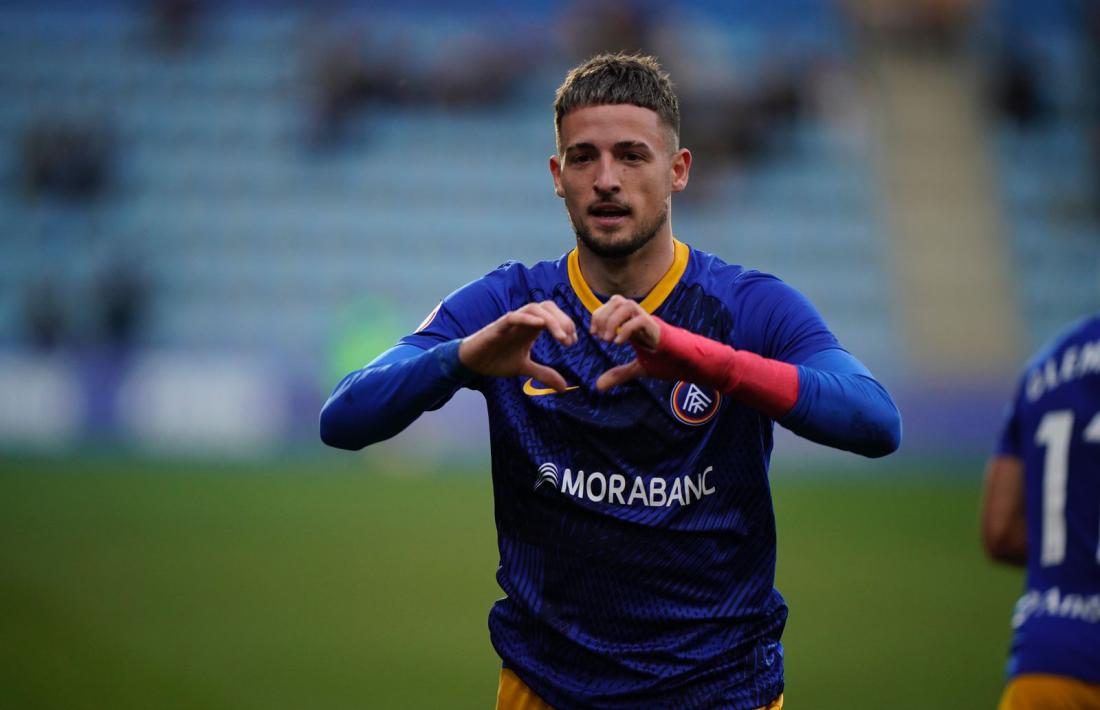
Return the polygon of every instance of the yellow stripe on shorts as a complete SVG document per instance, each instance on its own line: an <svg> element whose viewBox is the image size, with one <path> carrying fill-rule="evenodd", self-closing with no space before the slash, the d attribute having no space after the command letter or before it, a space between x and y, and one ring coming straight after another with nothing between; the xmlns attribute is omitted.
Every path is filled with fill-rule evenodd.
<svg viewBox="0 0 1100 710"><path fill-rule="evenodd" d="M544 702L509 669L503 667L501 671L497 697L496 710L552 710L551 706Z"/></svg>
<svg viewBox="0 0 1100 710"><path fill-rule="evenodd" d="M997 710L1100 710L1100 684L1089 683L1065 676L1042 674L1026 674L1014 677L1006 686Z"/></svg>
<svg viewBox="0 0 1100 710"><path fill-rule="evenodd" d="M510 669L505 668L501 670L496 703L496 710L553 710L551 706L546 703L540 698ZM782 710L783 706L783 694L767 705L757 710Z"/></svg>

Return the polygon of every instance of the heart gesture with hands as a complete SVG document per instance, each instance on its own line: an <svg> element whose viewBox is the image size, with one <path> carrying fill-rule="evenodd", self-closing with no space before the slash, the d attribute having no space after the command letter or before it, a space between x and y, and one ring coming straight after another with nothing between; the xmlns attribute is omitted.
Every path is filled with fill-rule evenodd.
<svg viewBox="0 0 1100 710"><path fill-rule="evenodd" d="M503 377L529 376L560 392L567 390L567 384L560 373L531 359L531 348L538 337L544 330L565 347L577 343L576 325L552 300L530 303L514 311L509 312L462 341L458 353L459 361L469 369L482 375Z"/></svg>
<svg viewBox="0 0 1100 710"><path fill-rule="evenodd" d="M640 350L652 353L656 350L660 341L661 329L660 323L637 302L619 295L614 295L593 313L590 330L593 335L607 342L618 344L629 342L633 345L636 351ZM602 374L597 380L596 385L597 389L603 391L649 374L640 361L636 358L629 363L611 368Z"/></svg>
<svg viewBox="0 0 1100 710"><path fill-rule="evenodd" d="M578 341L574 322L551 300L531 303L508 313L463 340L459 349L459 358L464 366L482 375L503 377L526 376L534 378L559 392L565 391L568 386L561 374L548 366L535 362L531 357L532 346L543 330L567 348ZM617 344L629 342L636 348L651 352L655 351L660 339L661 325L635 301L615 294L592 314L590 333L600 339ZM596 388L602 391L649 374L637 358L629 363L609 369L597 379Z"/></svg>

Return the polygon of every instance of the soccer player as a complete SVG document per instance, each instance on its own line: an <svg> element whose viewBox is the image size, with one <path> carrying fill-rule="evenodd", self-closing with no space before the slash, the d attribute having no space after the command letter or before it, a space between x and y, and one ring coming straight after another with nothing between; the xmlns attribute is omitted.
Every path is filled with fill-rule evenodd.
<svg viewBox="0 0 1100 710"><path fill-rule="evenodd" d="M1026 591L1017 603L1011 622L1015 630L1007 668L1008 682L1001 701L1000 710L1063 710L1100 708L1100 410L1100 316L1094 316L1072 326L1029 362L1021 379L995 453L986 467L981 526L983 544L993 560L1026 567Z"/></svg>
<svg viewBox="0 0 1100 710"><path fill-rule="evenodd" d="M557 153L548 160L555 191L563 200L576 237L576 248L552 262L506 264L446 297L415 333L339 384L321 412L321 437L330 445L354 450L397 434L425 410L440 408L461 386L479 390L487 401L500 566L496 577L506 596L494 604L489 619L491 641L503 660L497 708L780 708L784 688L781 637L788 609L773 585L777 540L767 475L775 421L806 438L869 456L887 455L899 445L900 417L887 391L838 342L806 298L775 277L725 263L674 238L670 221L671 195L686 188L693 155L679 144L679 104L667 76L652 57L600 55L571 70L554 98Z"/></svg>

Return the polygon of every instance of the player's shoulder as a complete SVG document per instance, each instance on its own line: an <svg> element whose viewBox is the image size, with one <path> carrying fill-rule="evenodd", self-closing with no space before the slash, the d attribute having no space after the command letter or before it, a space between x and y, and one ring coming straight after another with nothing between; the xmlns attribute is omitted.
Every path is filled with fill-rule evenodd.
<svg viewBox="0 0 1100 710"><path fill-rule="evenodd" d="M1076 355L1081 348L1100 348L1100 312L1082 318L1065 327L1051 338L1035 352L1025 365L1025 371L1044 366L1046 362L1063 354L1068 350L1074 349Z"/></svg>
<svg viewBox="0 0 1100 710"><path fill-rule="evenodd" d="M540 283L548 280L555 281L560 280L566 272L567 266L568 252L553 259L537 261L529 265L517 260L510 260L503 263L489 274L506 281L528 283Z"/></svg>
<svg viewBox="0 0 1100 710"><path fill-rule="evenodd" d="M414 335L408 336L404 341L421 346L429 346L440 340L447 340L468 335L503 315L537 298L539 293L546 289L545 282L553 278L554 262L540 262L530 267L518 261L510 260L450 292L423 321Z"/></svg>
<svg viewBox="0 0 1100 710"><path fill-rule="evenodd" d="M549 291L555 285L568 279L568 260L570 252L566 252L555 259L536 262L529 267L524 267L528 285Z"/></svg>
<svg viewBox="0 0 1100 710"><path fill-rule="evenodd" d="M1028 360L1021 375L1017 398L1018 405L1032 405L1042 407L1049 394L1067 391L1066 386L1084 380L1094 381L1100 374L1100 314L1093 314L1069 325L1044 345Z"/></svg>
<svg viewBox="0 0 1100 710"><path fill-rule="evenodd" d="M687 275L690 282L698 284L705 291L731 305L741 305L743 301L775 301L801 297L795 289L776 275L746 266L727 262L717 255L692 247L691 252L691 266Z"/></svg>
<svg viewBox="0 0 1100 710"><path fill-rule="evenodd" d="M773 274L736 264L731 264L712 254L699 250L692 250L692 265L687 273L690 288L694 286L722 305L722 309L730 318L732 344L737 348L750 350L769 357L797 363L818 352L839 347L836 337L829 330L820 313L803 294Z"/></svg>
<svg viewBox="0 0 1100 710"><path fill-rule="evenodd" d="M525 264L516 260L507 260L485 274L473 283L479 283L488 288L506 288L510 286L526 284L531 269Z"/></svg>
<svg viewBox="0 0 1100 710"><path fill-rule="evenodd" d="M1100 339L1100 312L1082 318L1066 327L1054 340L1053 349L1059 351L1077 345L1083 345Z"/></svg>
<svg viewBox="0 0 1100 710"><path fill-rule="evenodd" d="M484 298L491 298L507 308L512 309L530 301L533 293L550 290L553 284L562 279L564 257L551 261L540 261L530 265L516 260L508 260L457 290L452 296Z"/></svg>

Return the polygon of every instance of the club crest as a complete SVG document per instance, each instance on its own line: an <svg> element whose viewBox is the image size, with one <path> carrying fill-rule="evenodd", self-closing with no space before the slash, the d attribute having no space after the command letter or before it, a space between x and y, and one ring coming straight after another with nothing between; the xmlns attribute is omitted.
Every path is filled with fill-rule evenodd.
<svg viewBox="0 0 1100 710"><path fill-rule="evenodd" d="M695 384L679 380L672 389L670 397L670 408L675 417L682 422L691 426L700 426L714 417L718 410L721 402L721 394L717 390L701 388Z"/></svg>

